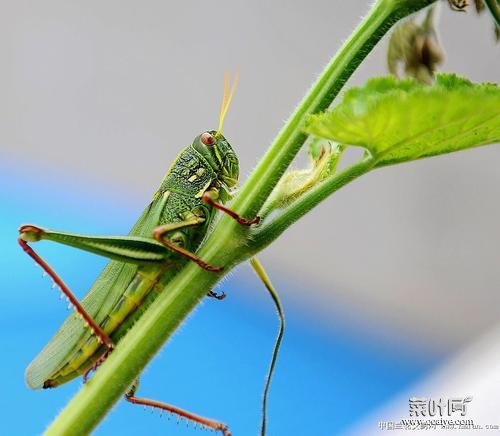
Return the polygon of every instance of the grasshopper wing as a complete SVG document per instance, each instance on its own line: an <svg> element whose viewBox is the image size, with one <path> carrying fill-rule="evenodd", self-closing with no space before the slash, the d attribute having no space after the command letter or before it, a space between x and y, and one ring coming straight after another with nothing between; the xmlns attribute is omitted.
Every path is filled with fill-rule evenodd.
<svg viewBox="0 0 500 436"><path fill-rule="evenodd" d="M81 342L91 333L82 320L75 311L68 317L52 339L35 358L27 368L25 374L25 381L31 389L39 389L43 387L46 380L50 379L52 375L64 366L74 351L81 347ZM110 261L104 269L83 299L82 304L86 311L98 324L102 322L111 309L117 302L137 271L137 266L117 261ZM161 199L153 201L145 210L131 231L130 235L143 236L150 236L154 227L158 224L166 202Z"/></svg>

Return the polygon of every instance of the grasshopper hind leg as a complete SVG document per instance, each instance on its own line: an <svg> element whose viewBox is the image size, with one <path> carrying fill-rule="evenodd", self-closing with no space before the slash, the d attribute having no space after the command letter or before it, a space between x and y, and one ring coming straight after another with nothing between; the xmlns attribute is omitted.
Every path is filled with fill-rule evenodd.
<svg viewBox="0 0 500 436"><path fill-rule="evenodd" d="M110 337L109 337L86 311L75 296L64 282L45 260L38 255L23 237L23 234L30 233L31 238L27 240L37 241L37 236L42 230L35 226L27 225L20 228L21 235L18 239L19 244L26 254L27 254L51 277L55 284L59 287L61 291L67 298L69 302L75 309L79 315L94 333L98 339L107 349L108 354L114 347L114 343Z"/></svg>
<svg viewBox="0 0 500 436"><path fill-rule="evenodd" d="M106 359L110 352L114 349L115 345L111 338L107 335L91 316L86 311L73 293L55 271L51 268L49 264L35 252L22 236L18 238L18 243L22 248L52 279L66 297L70 303L75 309L78 314L93 332L96 336L100 343L106 347L105 351L89 369L85 372L83 378L85 384L91 371L95 371L100 364ZM20 228L21 235L25 234L29 234L28 240L36 241L38 235L43 231L35 226L26 225ZM53 381L49 379L43 383L43 388L48 389L56 386Z"/></svg>
<svg viewBox="0 0 500 436"><path fill-rule="evenodd" d="M220 431L223 436L232 436L227 425L221 422L200 416L169 404L145 398L137 397L135 395L139 385L139 380L136 380L126 393L125 398L127 401L133 404L141 405L176 415L181 419L183 418L194 423L211 430Z"/></svg>

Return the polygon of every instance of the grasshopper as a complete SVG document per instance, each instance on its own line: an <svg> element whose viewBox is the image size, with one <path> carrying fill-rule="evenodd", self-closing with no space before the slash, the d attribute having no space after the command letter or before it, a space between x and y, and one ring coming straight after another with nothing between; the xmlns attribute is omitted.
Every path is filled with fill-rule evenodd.
<svg viewBox="0 0 500 436"><path fill-rule="evenodd" d="M196 137L193 142L182 150L168 171L153 198L127 236L100 236L84 235L51 230L32 225L21 225L18 242L26 253L49 275L75 310L65 321L57 333L28 367L25 374L27 384L33 389L54 388L81 375L85 383L90 374L101 365L127 331L161 292L168 292L168 283L186 261L195 262L202 268L219 274L224 267L208 264L195 254L218 210L228 214L242 225L249 226L259 223L259 217L246 219L223 205L230 198L239 176L239 164L236 154L222 133L223 122L235 91L236 79L229 90L229 79L226 74L218 131L205 131ZM60 243L107 257L111 259L80 303L56 272L28 244L44 239ZM124 396L129 402L167 411L228 436L230 432L226 424L200 416L168 404L135 396L138 385L137 379ZM283 312L275 290L258 260L254 258L250 262L270 293L277 308L281 323L265 385L262 406L261 434L265 434L267 394L284 328ZM207 295L222 300L226 295L209 291Z"/></svg>

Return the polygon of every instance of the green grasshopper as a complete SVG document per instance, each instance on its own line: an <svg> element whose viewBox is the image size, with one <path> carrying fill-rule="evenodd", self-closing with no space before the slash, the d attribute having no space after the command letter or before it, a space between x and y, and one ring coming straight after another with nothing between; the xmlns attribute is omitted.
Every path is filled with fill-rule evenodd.
<svg viewBox="0 0 500 436"><path fill-rule="evenodd" d="M83 374L84 383L91 372L97 369L132 325L142 314L160 292L168 292L168 283L188 259L206 270L217 273L223 271L223 267L210 265L194 254L205 235L218 209L228 214L241 224L247 226L259 223L259 217L247 220L223 205L230 197L239 177L239 165L237 157L231 146L222 134L223 122L235 91L236 79L229 91L229 81L226 77L218 130L205 132L197 136L192 143L182 150L168 171L153 198L127 236L90 236L50 230L31 225L20 226L19 244L51 278L75 309L52 339L28 367L25 375L27 384L34 389L56 387ZM42 240L49 240L92 252L112 259L97 279L81 303L55 272L27 243ZM231 435L226 424L199 416L168 404L134 396L138 386L138 379L124 395L129 402L164 410L214 430L220 430L224 436ZM267 394L284 328L283 312L276 293L258 260L254 258L251 263L273 298L280 316L281 324L264 390L261 434L265 434ZM226 295L209 291L208 296L223 299Z"/></svg>

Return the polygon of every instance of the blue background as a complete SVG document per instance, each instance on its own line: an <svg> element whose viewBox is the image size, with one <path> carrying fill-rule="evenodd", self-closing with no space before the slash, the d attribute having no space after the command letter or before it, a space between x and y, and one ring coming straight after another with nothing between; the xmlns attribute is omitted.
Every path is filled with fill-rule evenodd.
<svg viewBox="0 0 500 436"><path fill-rule="evenodd" d="M2 243L0 279L2 283L0 329L3 356L1 360L3 394L0 398L4 434L39 434L81 385L81 379L48 391L31 391L24 383L24 369L56 330L68 312L51 287L51 283L15 243L19 224L30 223L76 232L125 234L147 201L127 198L124 192L109 192L97 186L84 187L72 182L70 174L44 174L29 168L4 164L1 168L0 203L0 234ZM303 306L287 292L293 281L291 277L273 277L276 286L281 292L287 318L287 328L269 398L268 435L314 434L337 434L411 383L419 379L440 361L441 357L405 343L396 333L383 342L375 341L370 332L342 320L342 314L333 314L328 326L313 313L304 313ZM242 266L218 287L229 295L223 302L207 299L190 317L143 374L139 395L161 400L228 423L234 435L258 434L262 389L278 324L272 304L263 287L247 266ZM97 435L176 434L201 434L183 422L179 424L121 400L96 431ZM95 256L43 241L35 247L54 267L79 296L83 295L107 260ZM307 299L307 289L301 289L301 297Z"/></svg>

